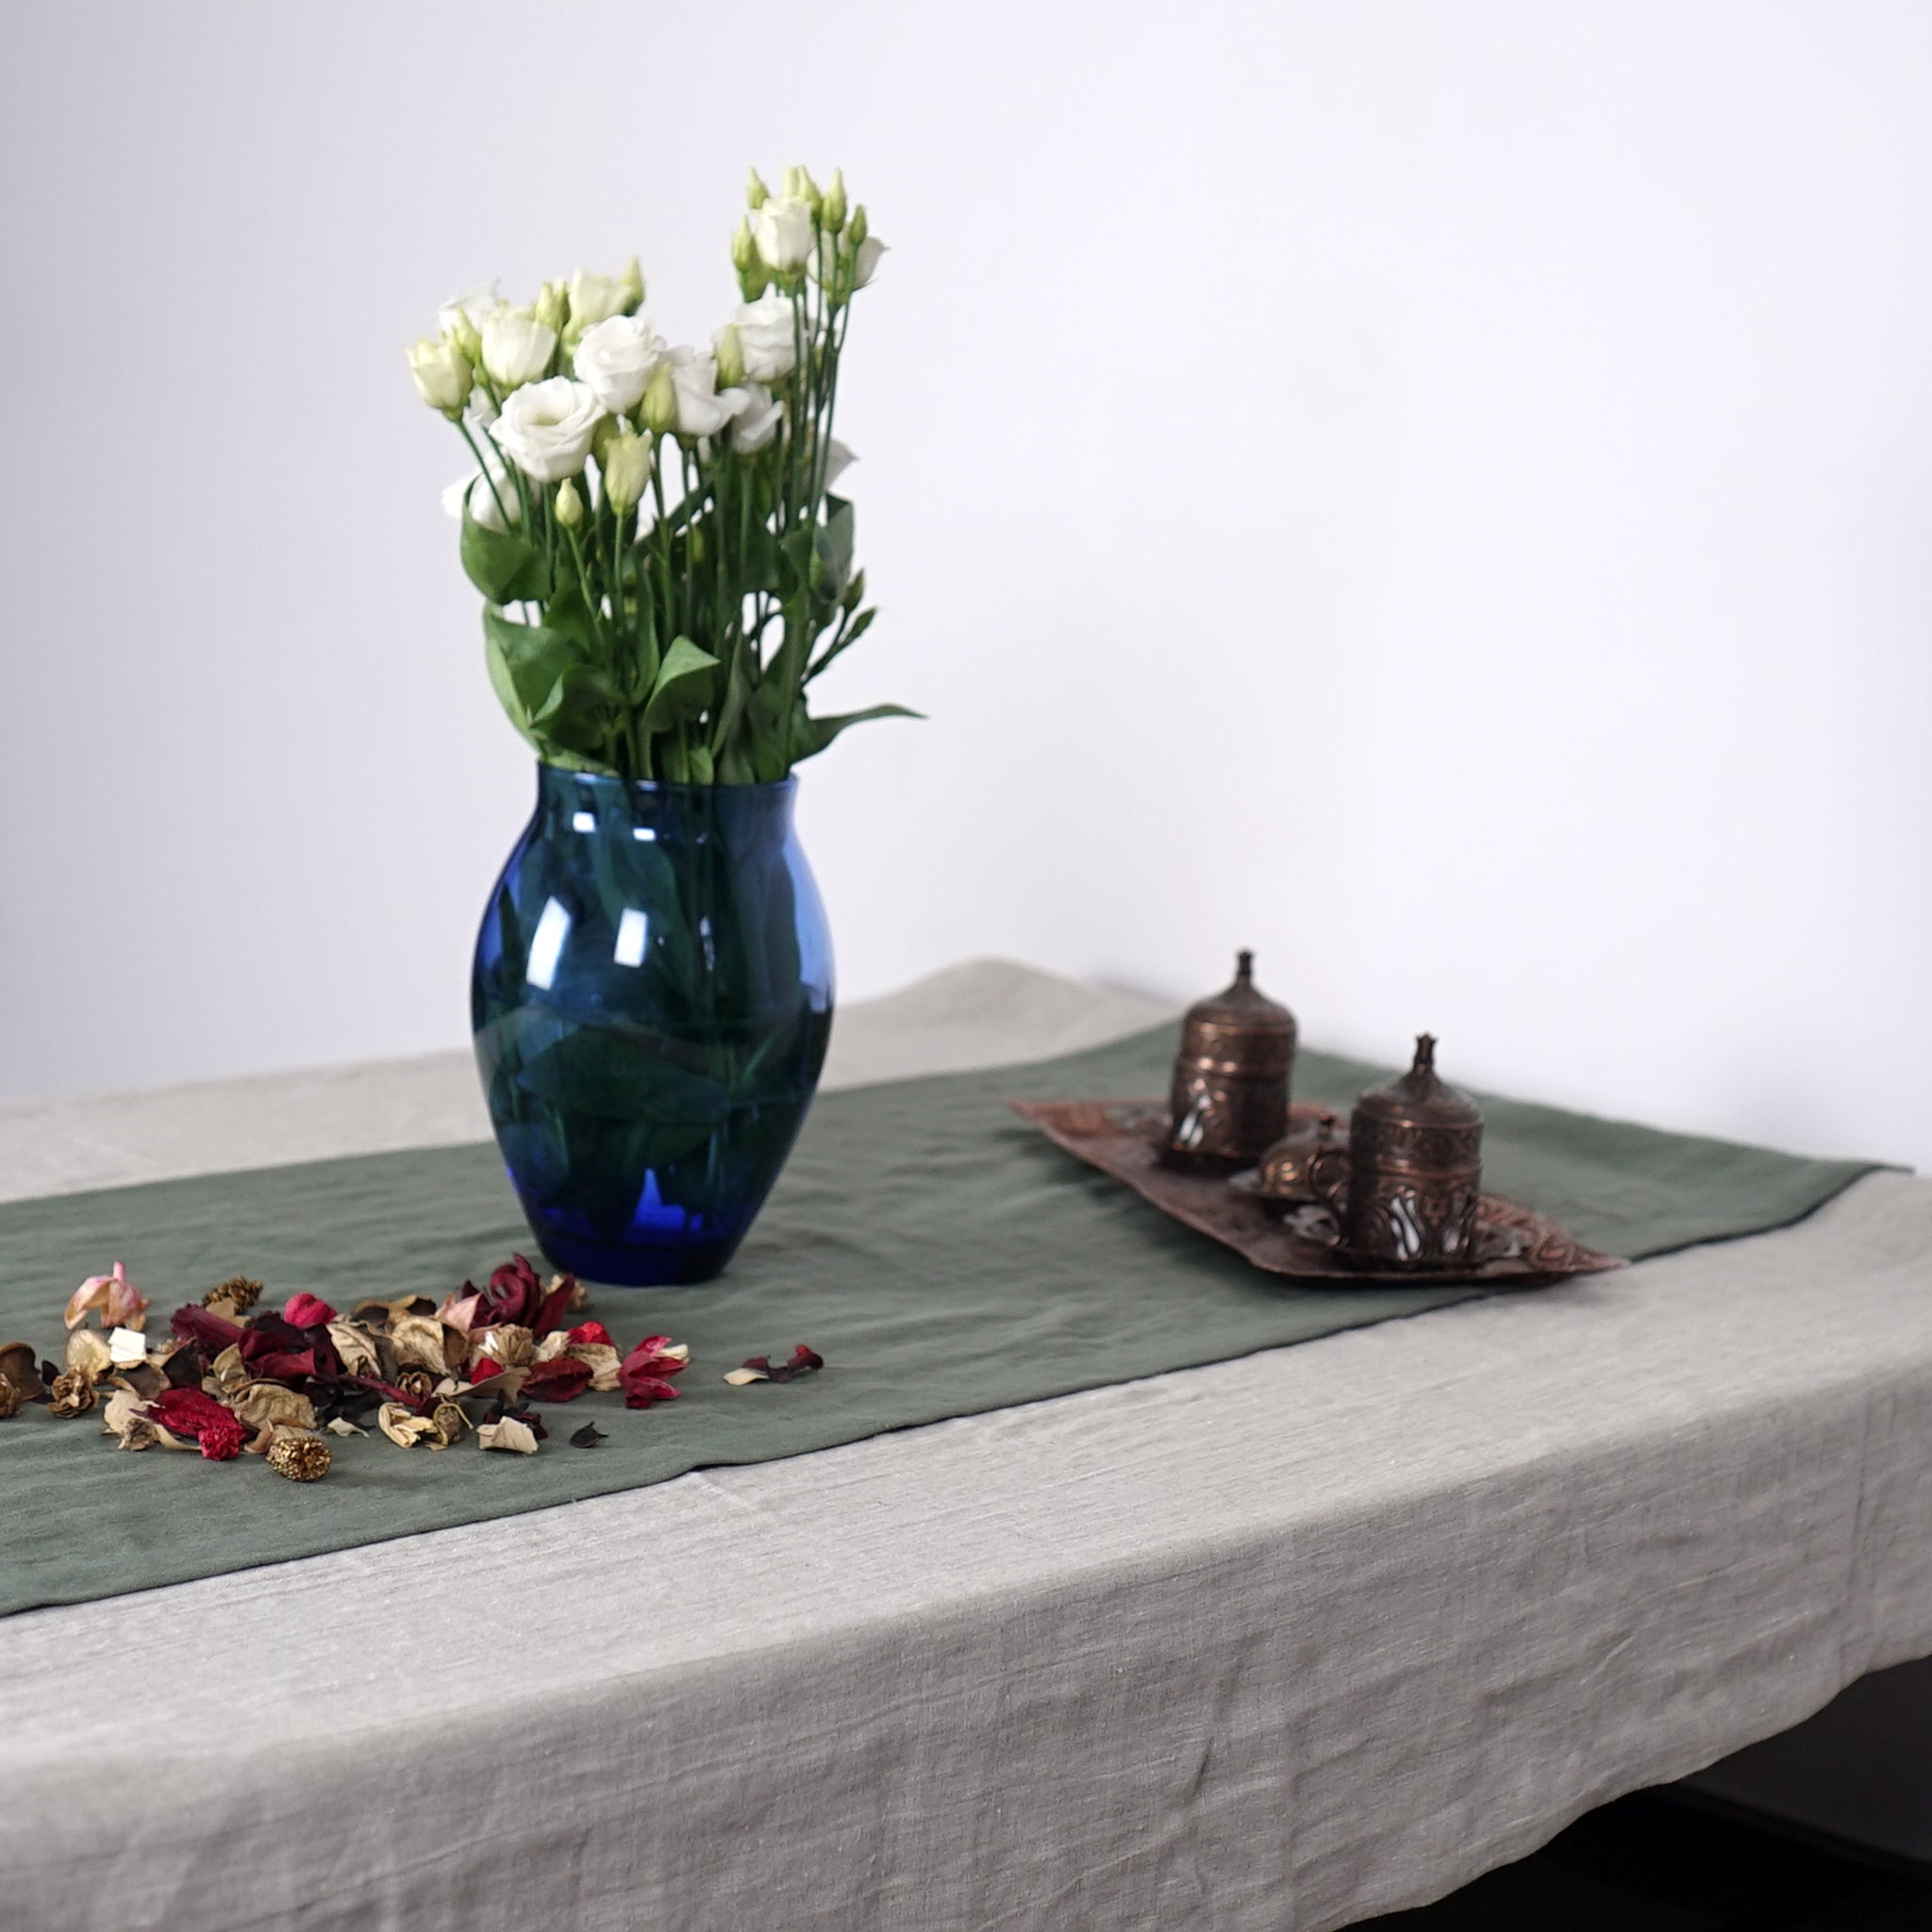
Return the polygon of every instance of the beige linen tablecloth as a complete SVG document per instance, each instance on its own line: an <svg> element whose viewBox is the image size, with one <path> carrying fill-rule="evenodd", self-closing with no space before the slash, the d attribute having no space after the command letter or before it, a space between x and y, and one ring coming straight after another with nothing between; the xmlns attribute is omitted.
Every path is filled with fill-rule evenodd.
<svg viewBox="0 0 1932 1932"><path fill-rule="evenodd" d="M528 1515L0 1622L0 1927L63 1928L677 1928L677 1932L1018 1926L1327 1928L1440 1894L1617 1792L1681 1774L1797 1721L1865 1671L1932 1649L1932 1184L1878 1174L1791 1230L1673 1256L1539 1296L1481 1302L1233 1361ZM26 1194L480 1136L486 1127L466 1060L454 1057L151 1095L0 1108L0 1194ZM841 1016L832 1077L875 1078L1060 1053L1145 1025L1148 1006L989 962Z"/></svg>

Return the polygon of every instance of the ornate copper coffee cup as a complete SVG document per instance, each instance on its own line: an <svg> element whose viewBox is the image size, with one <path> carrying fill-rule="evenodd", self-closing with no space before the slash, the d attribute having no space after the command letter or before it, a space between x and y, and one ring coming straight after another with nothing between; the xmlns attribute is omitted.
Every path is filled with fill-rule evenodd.
<svg viewBox="0 0 1932 1932"><path fill-rule="evenodd" d="M1223 992L1197 1004L1186 1014L1172 1084L1169 1157L1183 1163L1235 1170L1254 1165L1286 1132L1297 1026L1291 1011L1260 992L1252 982L1253 953L1239 953L1236 981Z"/></svg>
<svg viewBox="0 0 1932 1932"><path fill-rule="evenodd" d="M1426 1034L1419 1036L1413 1066L1406 1075L1362 1093L1351 1116L1349 1177L1343 1228L1344 1247L1353 1259L1424 1269L1467 1265L1474 1255L1480 1192L1482 1117L1474 1103L1441 1080L1434 1071L1434 1039Z"/></svg>

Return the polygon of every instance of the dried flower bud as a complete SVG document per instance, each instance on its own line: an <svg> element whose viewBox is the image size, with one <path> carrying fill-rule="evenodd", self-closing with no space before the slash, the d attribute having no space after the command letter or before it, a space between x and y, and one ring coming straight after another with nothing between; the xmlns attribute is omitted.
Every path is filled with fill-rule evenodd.
<svg viewBox="0 0 1932 1932"><path fill-rule="evenodd" d="M437 1405L430 1418L434 1434L425 1439L432 1449L443 1449L457 1442L470 1426L468 1419L461 1407L454 1401L442 1401Z"/></svg>
<svg viewBox="0 0 1932 1932"><path fill-rule="evenodd" d="M399 1370L393 1385L413 1404L421 1404L426 1401L435 1393L440 1377L431 1371L419 1366Z"/></svg>
<svg viewBox="0 0 1932 1932"><path fill-rule="evenodd" d="M306 1483L318 1480L328 1473L333 1458L328 1445L316 1437L305 1435L278 1436L267 1452L268 1464L290 1480Z"/></svg>
<svg viewBox="0 0 1932 1932"><path fill-rule="evenodd" d="M71 1418L92 1410L96 1406L97 1396L92 1377L77 1371L70 1370L57 1376L51 1387L51 1414L60 1418Z"/></svg>
<svg viewBox="0 0 1932 1932"><path fill-rule="evenodd" d="M202 1307L228 1314L233 1319L247 1311L258 1299L263 1291L263 1283L254 1278L238 1275L228 1279L206 1293L201 1300Z"/></svg>
<svg viewBox="0 0 1932 1932"><path fill-rule="evenodd" d="M8 1419L17 1415L23 1405L23 1399L19 1390L10 1380L0 1378L0 1419Z"/></svg>

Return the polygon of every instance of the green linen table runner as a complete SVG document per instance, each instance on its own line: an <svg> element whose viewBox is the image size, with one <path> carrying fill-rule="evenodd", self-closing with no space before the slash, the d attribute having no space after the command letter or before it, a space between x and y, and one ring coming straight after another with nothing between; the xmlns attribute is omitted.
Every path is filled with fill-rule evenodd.
<svg viewBox="0 0 1932 1932"><path fill-rule="evenodd" d="M724 1280L700 1289L593 1289L590 1309L625 1347L656 1331L691 1345L678 1401L632 1413L612 1394L546 1410L552 1435L537 1457L397 1448L377 1435L339 1442L328 1478L298 1487L248 1457L220 1465L175 1453L119 1454L93 1416L59 1422L37 1406L0 1424L0 1614L120 1593L520 1512L658 1482L702 1466L758 1463L903 1428L1244 1355L1473 1298L1484 1289L1296 1286L1259 1273L1058 1150L1007 1111L1006 1099L1127 1096L1163 1091L1175 1034L1170 1025L1057 1060L848 1090L821 1097L772 1202ZM442 1294L532 1244L493 1146L470 1144L151 1184L0 1206L0 1341L26 1340L58 1356L62 1305L77 1281L120 1258L154 1303L154 1320L237 1272L263 1278L274 1302L305 1288L342 1307L370 1295ZM1790 1224L1841 1191L1873 1164L1812 1160L1486 1096L1486 1186L1553 1214L1591 1245L1632 1257ZM749 1354L786 1355L802 1341L827 1357L824 1372L795 1383L731 1389L721 1376ZM1307 1052L1298 1061L1296 1095L1344 1106L1382 1070ZM565 1439L593 1419L608 1440L586 1452Z"/></svg>

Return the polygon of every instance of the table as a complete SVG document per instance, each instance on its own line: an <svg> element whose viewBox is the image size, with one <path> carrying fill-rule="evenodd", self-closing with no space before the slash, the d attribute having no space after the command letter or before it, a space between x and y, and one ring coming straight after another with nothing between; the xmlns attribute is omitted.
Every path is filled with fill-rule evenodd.
<svg viewBox="0 0 1932 1932"><path fill-rule="evenodd" d="M1618 1792L1681 1775L1805 1717L1862 1674L1932 1648L1932 1183L1876 1174L1794 1229L1662 1258L1546 1294L1488 1300L1228 1362L555 1509L94 1604L31 1613L0 1624L0 1924L38 1928L237 1927L858 1928L1041 1925L1326 1929L1441 1894ZM0 1174L21 1193L478 1136L483 1115L460 1056L145 1096L0 1108ZM1066 1051L1143 1025L1158 1008L988 961L841 1016L831 1074L848 1081Z"/></svg>

